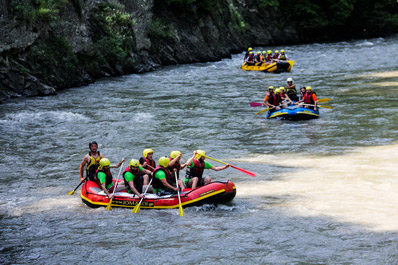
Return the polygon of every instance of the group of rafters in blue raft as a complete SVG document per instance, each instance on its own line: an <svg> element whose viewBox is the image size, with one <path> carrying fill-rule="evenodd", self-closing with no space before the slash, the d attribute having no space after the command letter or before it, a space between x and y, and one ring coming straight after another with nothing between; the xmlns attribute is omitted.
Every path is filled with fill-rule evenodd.
<svg viewBox="0 0 398 265"><path fill-rule="evenodd" d="M320 105L319 103L326 103L331 100L328 98L318 99L316 94L313 90L311 86L301 87L300 90L301 93L300 98L297 94L296 86L293 82L293 78L287 78L287 86L281 86L277 88L273 86L269 86L268 91L263 102L254 102L250 103L251 107L258 107L262 106L266 108L256 113L256 115L266 112L266 118L269 119L276 118L292 120L302 120L315 119L320 117L320 113L319 108L327 108L332 109L331 106ZM241 69L248 71L279 72L289 72L294 65L294 61L290 61L282 49L280 55L278 50L272 56L272 51L268 50L268 57L266 56L267 52L258 52L255 57L251 47L247 52ZM284 63L289 67L278 67L278 64L281 64ZM269 71L272 64L275 69L273 71Z"/></svg>

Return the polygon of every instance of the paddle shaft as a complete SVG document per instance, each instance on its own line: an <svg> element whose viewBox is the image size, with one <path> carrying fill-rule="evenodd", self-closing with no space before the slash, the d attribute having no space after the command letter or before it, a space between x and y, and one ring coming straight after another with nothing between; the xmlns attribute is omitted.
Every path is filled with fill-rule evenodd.
<svg viewBox="0 0 398 265"><path fill-rule="evenodd" d="M332 109L332 106L318 105L317 106L317 107L324 108ZM316 105L310 104L303 104L301 105L310 106L314 106Z"/></svg>
<svg viewBox="0 0 398 265"><path fill-rule="evenodd" d="M120 168L117 178L113 192L109 202L106 208L106 210L111 210L111 206L115 192L116 192L118 184L118 180L120 176L121 172L121 171L123 167L124 161L121 166L120 167Z"/></svg>
<svg viewBox="0 0 398 265"><path fill-rule="evenodd" d="M141 198L140 202L133 208L132 212L134 213L138 213L139 211L140 206L144 198L145 197ZM150 181L145 190L143 195L145 196L149 187L150 186L152 181L154 177L155 176L153 176Z"/></svg>
<svg viewBox="0 0 398 265"><path fill-rule="evenodd" d="M174 171L176 182L177 191L179 203L179 210L180 216L183 216L184 214L182 206L180 194L179 190L179 186L178 182L177 173L178 172Z"/></svg>
<svg viewBox="0 0 398 265"><path fill-rule="evenodd" d="M223 164L226 165L228 165L233 168L238 170L251 176L256 177L256 174L252 172L245 170L241 168L239 168L235 166L231 165L219 160L209 157L205 155L203 155L207 158Z"/></svg>
<svg viewBox="0 0 398 265"><path fill-rule="evenodd" d="M84 180L82 180L76 188L71 192L67 193L67 195L70 195L74 194L75 191L87 180L88 176L86 176Z"/></svg>

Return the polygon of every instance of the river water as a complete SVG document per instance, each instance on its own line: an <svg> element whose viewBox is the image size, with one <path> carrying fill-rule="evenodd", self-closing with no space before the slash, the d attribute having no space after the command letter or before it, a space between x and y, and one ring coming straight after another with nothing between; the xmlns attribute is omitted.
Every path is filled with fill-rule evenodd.
<svg viewBox="0 0 398 265"><path fill-rule="evenodd" d="M217 62L165 67L150 73L101 80L89 86L64 90L56 96L12 99L0 106L0 155L2 163L0 197L0 263L5 264L164 264L398 264L398 171L397 167L398 101L398 37L326 43L278 47L261 47L254 50L283 49L296 63L291 73L278 74L243 71L239 69L244 54ZM178 210L144 210L135 215L128 209L91 209L82 203L78 192L71 196L65 195L79 184L79 164L88 150L88 141L99 141L99 148L114 164L122 158L139 158L144 148L154 148L156 159L176 149L181 150L187 159L195 149L203 149L210 156L257 173L254 178L232 168L218 172L210 171L208 175L217 180L231 179L237 186L237 196L231 204L185 208L185 217L179 217ZM261 102L269 85L284 86L288 77L292 77L297 87L311 85L320 98L330 98L331 109L321 108L321 119L295 122L265 119L265 115L253 115L262 108L250 108L249 102Z"/></svg>

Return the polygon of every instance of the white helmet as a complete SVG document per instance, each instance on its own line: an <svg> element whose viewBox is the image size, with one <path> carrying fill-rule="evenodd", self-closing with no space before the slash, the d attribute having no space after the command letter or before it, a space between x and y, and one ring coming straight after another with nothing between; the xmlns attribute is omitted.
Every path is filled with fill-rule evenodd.
<svg viewBox="0 0 398 265"><path fill-rule="evenodd" d="M293 79L289 77L288 79L287 77L287 82L293 82Z"/></svg>

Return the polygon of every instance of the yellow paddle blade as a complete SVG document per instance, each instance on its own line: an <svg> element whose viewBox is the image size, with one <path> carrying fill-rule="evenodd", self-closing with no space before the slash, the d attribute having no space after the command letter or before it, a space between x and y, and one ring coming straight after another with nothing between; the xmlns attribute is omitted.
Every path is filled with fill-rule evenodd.
<svg viewBox="0 0 398 265"><path fill-rule="evenodd" d="M181 217L185 215L184 214L183 209L181 203L179 206L179 213Z"/></svg>
<svg viewBox="0 0 398 265"><path fill-rule="evenodd" d="M112 200L114 199L111 199L108 204L106 208L107 211L108 209L108 211L112 209L111 204L112 204Z"/></svg>
<svg viewBox="0 0 398 265"><path fill-rule="evenodd" d="M133 208L132 213L140 213L140 208L141 202L139 203Z"/></svg>
<svg viewBox="0 0 398 265"><path fill-rule="evenodd" d="M264 109L260 111L255 114L256 115L260 114L271 109L272 108L266 108L268 109Z"/></svg>
<svg viewBox="0 0 398 265"><path fill-rule="evenodd" d="M330 98L321 98L323 99L318 99L317 102L320 103L326 103L330 101Z"/></svg>
<svg viewBox="0 0 398 265"><path fill-rule="evenodd" d="M318 107L325 108L332 109L332 106L318 105Z"/></svg>
<svg viewBox="0 0 398 265"><path fill-rule="evenodd" d="M74 193L74 189L73 191L66 193L66 195L73 195Z"/></svg>

